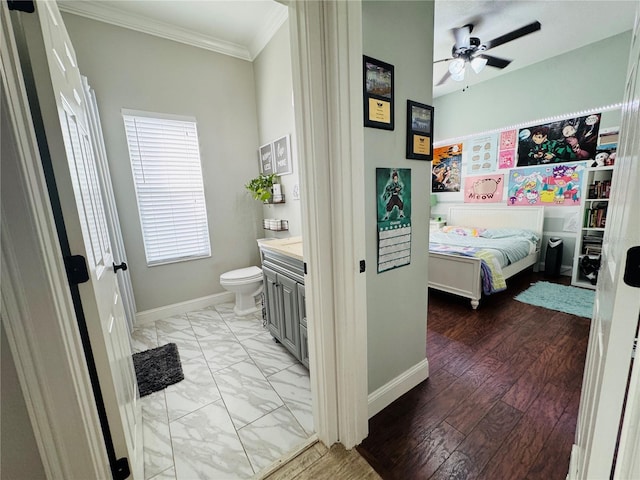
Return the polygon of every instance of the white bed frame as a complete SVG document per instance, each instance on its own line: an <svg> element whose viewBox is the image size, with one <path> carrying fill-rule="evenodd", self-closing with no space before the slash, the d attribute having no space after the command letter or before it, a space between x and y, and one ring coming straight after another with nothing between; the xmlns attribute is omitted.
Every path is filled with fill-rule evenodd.
<svg viewBox="0 0 640 480"><path fill-rule="evenodd" d="M506 279L533 265L536 271L541 248L544 216L544 207L472 206L461 205L450 207L446 225L472 227L495 228L525 228L536 232L539 238L538 244L535 252L519 261L509 265L503 268L503 274ZM477 309L482 295L481 272L481 262L480 258L460 256L454 254L436 253L430 252L428 268L429 276L429 287L438 290L469 298L473 309Z"/></svg>

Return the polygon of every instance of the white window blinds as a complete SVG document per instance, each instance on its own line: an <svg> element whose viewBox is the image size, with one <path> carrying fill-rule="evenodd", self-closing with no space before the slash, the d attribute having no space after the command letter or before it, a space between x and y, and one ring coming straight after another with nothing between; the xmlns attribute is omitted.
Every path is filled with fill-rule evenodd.
<svg viewBox="0 0 640 480"><path fill-rule="evenodd" d="M147 262L148 266L210 256L210 245L197 131L195 120L156 114L123 110L123 114Z"/></svg>

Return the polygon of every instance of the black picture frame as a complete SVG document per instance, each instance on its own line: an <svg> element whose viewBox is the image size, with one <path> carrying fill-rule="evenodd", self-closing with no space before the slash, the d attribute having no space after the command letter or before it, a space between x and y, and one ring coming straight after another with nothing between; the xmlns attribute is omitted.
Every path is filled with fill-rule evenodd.
<svg viewBox="0 0 640 480"><path fill-rule="evenodd" d="M406 158L418 160L429 161L433 161L433 135L434 107L407 99L407 122L406 145Z"/></svg>
<svg viewBox="0 0 640 480"><path fill-rule="evenodd" d="M364 126L369 127L388 130L394 130L394 66L388 63L363 55L363 80Z"/></svg>

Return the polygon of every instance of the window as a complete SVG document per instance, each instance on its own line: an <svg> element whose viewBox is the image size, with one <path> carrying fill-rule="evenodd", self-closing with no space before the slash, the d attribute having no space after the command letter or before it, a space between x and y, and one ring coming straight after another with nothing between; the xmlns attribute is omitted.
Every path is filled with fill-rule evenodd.
<svg viewBox="0 0 640 480"><path fill-rule="evenodd" d="M147 262L149 266L211 256L211 253L196 122L191 118L124 110L123 115Z"/></svg>

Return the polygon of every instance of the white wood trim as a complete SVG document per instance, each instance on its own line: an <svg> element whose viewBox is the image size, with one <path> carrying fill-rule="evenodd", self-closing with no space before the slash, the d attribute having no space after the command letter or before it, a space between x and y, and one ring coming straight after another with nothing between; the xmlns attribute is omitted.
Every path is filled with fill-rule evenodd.
<svg viewBox="0 0 640 480"><path fill-rule="evenodd" d="M325 65L330 93L326 101L330 117L329 121L331 192L331 212L333 236L335 309L336 321L336 349L338 392L339 434L340 442L348 449L360 443L368 434L367 328L366 273L359 273L359 260L366 258L365 216L364 131L362 124L362 47L361 2L323 2L325 20L326 57Z"/></svg>
<svg viewBox="0 0 640 480"><path fill-rule="evenodd" d="M0 42L3 114L10 118L11 125L2 124L12 135L3 135L3 142L12 142L16 156L3 157L2 196L2 295L3 307L2 318L41 458L48 478L107 478L111 475L84 356L59 245L27 99L12 26L6 3L0 4Z"/></svg>
<svg viewBox="0 0 640 480"><path fill-rule="evenodd" d="M420 362L393 379L373 392L368 397L368 416L371 418L407 392L425 380L429 377L429 364L426 358Z"/></svg>
<svg viewBox="0 0 640 480"><path fill-rule="evenodd" d="M305 193L301 198L302 228L305 245L304 258L309 268L305 280L311 387L312 392L314 425L320 440L329 446L338 441L338 417L335 332L333 308L334 301L331 241L331 231L324 226L330 225L329 209L322 205L331 196L326 164L328 136L325 104L324 63L317 51L322 45L322 28L320 2L290 2L289 7L289 18L296 128L301 187Z"/></svg>
<svg viewBox="0 0 640 480"><path fill-rule="evenodd" d="M358 259L364 259L364 170L363 137L361 122L361 5L359 1L347 2L293 2L289 3L298 156L301 170L303 235L308 273L305 279L309 332L309 342L314 419L319 439L329 446L339 440L347 449L357 445L367 434L367 385L365 276L358 273Z"/></svg>
<svg viewBox="0 0 640 480"><path fill-rule="evenodd" d="M139 312L136 313L136 325L141 325L146 324L175 315L183 314L192 311L209 307L211 306L235 301L235 295L231 292L223 292L169 305Z"/></svg>
<svg viewBox="0 0 640 480"><path fill-rule="evenodd" d="M275 11L273 16L265 19L260 30L255 35L249 45L243 45L230 42L167 23L130 12L125 12L99 2L90 2L68 1L59 3L58 6L61 11L148 34L196 47L205 49L244 60L253 61L267 44L287 18L287 13L286 9Z"/></svg>

